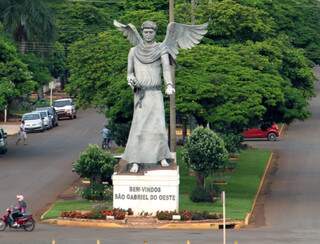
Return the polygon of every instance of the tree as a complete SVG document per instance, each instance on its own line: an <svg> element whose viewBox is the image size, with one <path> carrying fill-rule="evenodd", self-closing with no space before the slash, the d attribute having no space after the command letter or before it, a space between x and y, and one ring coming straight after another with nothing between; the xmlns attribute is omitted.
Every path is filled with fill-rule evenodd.
<svg viewBox="0 0 320 244"><path fill-rule="evenodd" d="M197 180L198 187L205 188L205 178L216 169L221 167L227 163L228 157L228 153L225 148L223 140L215 133L208 128L198 127L192 133L190 137L189 137L185 146L183 156L189 167L196 172Z"/></svg>
<svg viewBox="0 0 320 244"><path fill-rule="evenodd" d="M209 38L215 42L223 43L234 42L240 42L248 40L260 41L273 35L274 27L274 21L268 14L268 13L260 9L239 4L237 1L231 0L226 0L224 1L214 1L207 3L205 0L200 2L194 12L196 22L199 23L209 22L208 31L206 37ZM184 22L190 23L191 19L191 5L185 3L181 5L178 5L177 14L177 21Z"/></svg>
<svg viewBox="0 0 320 244"><path fill-rule="evenodd" d="M319 16L320 6L320 2L316 0L287 0L277 1L261 0L257 1L247 0L239 0L241 4L260 9L268 13L276 23L275 28L276 33L279 34L284 33L290 37L292 44L296 47L306 49L306 56L318 64L320 61L320 26L319 24L320 20Z"/></svg>
<svg viewBox="0 0 320 244"><path fill-rule="evenodd" d="M166 0L152 0L138 1L124 0L123 3L124 6L131 11L142 10L161 11L167 11L168 9L168 1Z"/></svg>
<svg viewBox="0 0 320 244"><path fill-rule="evenodd" d="M57 79L63 76L65 72L66 62L65 50L63 45L61 43L57 42L56 42L53 47L53 49L51 53L49 55L47 59L49 71L50 71L51 75L52 76Z"/></svg>
<svg viewBox="0 0 320 244"><path fill-rule="evenodd" d="M275 38L275 34L279 33L277 23L266 9L255 4L250 4L244 0L234 0L219 1L213 0L212 3L200 2L195 11L196 23L204 22L210 19L208 38L200 45L190 51L181 51L177 61L176 87L177 113L184 121L194 116L198 124L203 125L210 123L211 128L220 133L233 134L238 134L246 128L257 125L263 121L271 121L289 123L296 119L305 119L309 116L308 102L314 93L314 79L311 67L311 63L305 56L304 50L295 48L291 43L291 39L282 34ZM113 130L119 137L118 143L123 144L132 116L132 92L127 85L126 78L127 52L130 47L122 36L112 31L107 31L96 35L89 35L71 45L68 65L71 75L67 91L76 97L79 104L84 107L93 105L105 111L107 116L115 127ZM155 12L157 0L152 0L142 3L131 3L130 8L121 9L116 18L125 23L130 22L138 26L146 19L152 19L159 23L160 41L165 32L167 21L167 13L160 8ZM178 21L191 22L189 10L182 2L178 1Z"/></svg>
<svg viewBox="0 0 320 244"><path fill-rule="evenodd" d="M84 39L88 35L98 34L98 33L109 30L112 26L113 16L120 11L116 8L114 9L107 5L105 6L95 6L95 3L85 2L78 2L66 1L62 3L54 3L50 5L52 8L55 14L57 28L58 40L61 43L71 44L78 40Z"/></svg>
<svg viewBox="0 0 320 244"><path fill-rule="evenodd" d="M54 37L54 29L53 18L49 9L46 4L44 0L4 0L2 8L3 9L2 16L2 20L4 24L5 28L13 37L15 41L19 43L20 47L20 52L24 54L27 50L29 45L33 46L37 46L39 42L51 42Z"/></svg>
<svg viewBox="0 0 320 244"><path fill-rule="evenodd" d="M74 44L70 46L70 51L68 61L68 66L70 70L70 82L66 88L69 93L75 96L78 105L83 107L94 106L104 109L114 107L119 101L119 95L123 94L121 91L125 84L125 89L124 93L130 94L130 89L127 85L126 79L127 55L129 49L129 45L125 39L119 33L113 32L105 32L95 36L90 36L80 41L75 42ZM109 87L114 86L120 88L115 91ZM95 45L91 45L91 43L95 43ZM109 96L111 92L113 96Z"/></svg>
<svg viewBox="0 0 320 244"><path fill-rule="evenodd" d="M99 184L103 178L111 177L113 173L114 167L116 163L116 159L109 153L100 148L98 145L89 145L85 151L81 153L80 158L73 165L75 172L81 176L79 177L85 177L90 179L90 184L93 185L97 183Z"/></svg>
<svg viewBox="0 0 320 244"><path fill-rule="evenodd" d="M37 88L39 92L39 97L43 98L42 89L43 85L46 85L51 80L51 76L48 68L48 64L46 63L44 59L37 56L34 54L30 53L28 54L22 55L21 58L22 59L24 63L28 65L28 69L32 72L33 80L37 82L36 90Z"/></svg>
<svg viewBox="0 0 320 244"><path fill-rule="evenodd" d="M129 130L133 112L132 92L130 88L127 84L126 78L127 56L129 48L128 42L117 32L105 32L95 36L89 36L83 40L75 42L70 48L69 58L69 62L68 66L71 74L66 90L75 97L79 106L84 107L94 106L99 108L106 113L109 120L114 140L120 145L125 145ZM95 45L90 45L90 43L95 43Z"/></svg>
<svg viewBox="0 0 320 244"><path fill-rule="evenodd" d="M0 109L2 109L12 101L17 98L23 97L28 95L34 88L36 83L32 79L32 73L28 69L27 65L22 62L20 58L14 45L10 41L3 37L0 37Z"/></svg>
<svg viewBox="0 0 320 244"><path fill-rule="evenodd" d="M296 119L306 119L309 114L307 104L313 93L314 79L310 64L301 51L292 48L289 43L282 39L276 40L272 39L257 43L248 42L244 45L236 44L225 47L221 47L213 45L201 45L190 51L181 53L178 59L177 78L177 109L180 113L193 115L199 123L205 125L209 121L212 128L218 132L239 133L246 128L256 125L262 121L290 122Z"/></svg>

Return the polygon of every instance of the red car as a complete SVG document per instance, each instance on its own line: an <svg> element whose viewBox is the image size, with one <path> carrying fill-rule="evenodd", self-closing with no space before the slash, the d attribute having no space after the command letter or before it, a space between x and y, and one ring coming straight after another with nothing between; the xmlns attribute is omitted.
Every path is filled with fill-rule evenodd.
<svg viewBox="0 0 320 244"><path fill-rule="evenodd" d="M270 141L276 141L279 136L279 129L277 124L273 123L271 126L263 125L259 128L251 128L247 130L242 133L243 137L247 139L250 138L266 138Z"/></svg>

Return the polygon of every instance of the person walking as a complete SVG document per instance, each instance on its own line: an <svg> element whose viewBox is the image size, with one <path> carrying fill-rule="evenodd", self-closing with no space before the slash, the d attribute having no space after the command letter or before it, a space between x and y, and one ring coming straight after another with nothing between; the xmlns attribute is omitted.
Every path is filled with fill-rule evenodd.
<svg viewBox="0 0 320 244"><path fill-rule="evenodd" d="M18 138L16 142L16 144L17 146L22 139L23 141L25 146L26 144L27 146L27 134L25 128L25 122L26 121L22 120L20 126L19 132L18 134Z"/></svg>

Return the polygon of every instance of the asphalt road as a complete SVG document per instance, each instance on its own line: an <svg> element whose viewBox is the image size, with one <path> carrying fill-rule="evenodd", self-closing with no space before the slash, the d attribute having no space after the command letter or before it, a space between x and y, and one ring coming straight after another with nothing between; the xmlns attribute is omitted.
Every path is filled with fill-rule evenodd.
<svg viewBox="0 0 320 244"><path fill-rule="evenodd" d="M22 194L26 197L30 210L36 214L48 204L52 202L61 191L74 182L77 178L76 174L72 173L72 164L79 156L79 152L83 150L89 143L98 143L100 140L100 130L104 124L104 117L91 110L84 112L79 112L77 120L65 120L59 121L59 126L42 133L32 133L28 134L28 145L24 146L23 144L15 145L15 137L9 137L8 154L0 156L0 210L1 212L11 205L16 203L15 195Z"/></svg>
<svg viewBox="0 0 320 244"><path fill-rule="evenodd" d="M320 177L320 97L316 96L311 102L310 106L313 114L311 118L303 122L295 122L289 128L284 138L276 142L267 142L261 141L249 142L255 146L274 149L278 156L278 160L269 179L269 184L264 203L261 208L260 216L264 221L261 227L252 227L238 231L232 230L228 231L228 243L234 243L235 239L240 244L252 244L261 243L265 244L292 243L296 244L305 243L320 244ZM53 198L66 183L70 183L76 178L70 171L70 162L77 157L78 151L89 142L95 142L97 133L96 128L100 128L102 123L102 117L92 113L81 117L75 122L67 121L56 131L52 131L52 139L41 135L35 135L28 146L15 149L8 154L8 162L0 158L0 205L2 209L12 200L17 192L23 191L29 197L34 209L45 205L42 196L49 200ZM29 244L51 243L52 239L56 240L56 244L84 244L95 243L98 239L101 243L122 244L142 244L146 239L148 243L161 244L182 244L189 240L193 244L222 243L222 231L174 230L108 229L76 228L44 225L38 225L34 233L26 233L19 231L8 231L0 234L0 244L18 243ZM317 94L320 90L319 84L317 84ZM23 160L28 153L30 158ZM11 192L10 187L12 183L14 185ZM85 132L80 128L88 128ZM55 159L50 160L53 154ZM51 190L47 193L46 188ZM55 182L55 187L51 186Z"/></svg>

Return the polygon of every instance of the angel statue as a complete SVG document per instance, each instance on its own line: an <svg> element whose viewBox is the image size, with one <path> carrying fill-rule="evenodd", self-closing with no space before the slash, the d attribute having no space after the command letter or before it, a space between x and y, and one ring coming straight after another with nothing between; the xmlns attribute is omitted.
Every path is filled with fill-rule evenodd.
<svg viewBox="0 0 320 244"><path fill-rule="evenodd" d="M171 22L167 27L167 31L165 39L162 43L155 42L157 27L156 23L149 21L144 22L141 27L142 37L140 35L135 26L131 24L125 25L114 20L114 24L127 38L134 47L130 49L128 57L127 78L128 84L134 92L134 113L128 140L126 146L122 159L126 161L131 165L130 172L135 173L139 171L139 165L144 164L155 164L159 163L163 167L168 167L172 157L168 144L168 139L165 124L165 116L163 98L161 90L161 68L166 88L164 92L168 95L175 93L170 66L176 59L179 48L188 49L199 43L207 31L207 24L199 25L188 25Z"/></svg>

